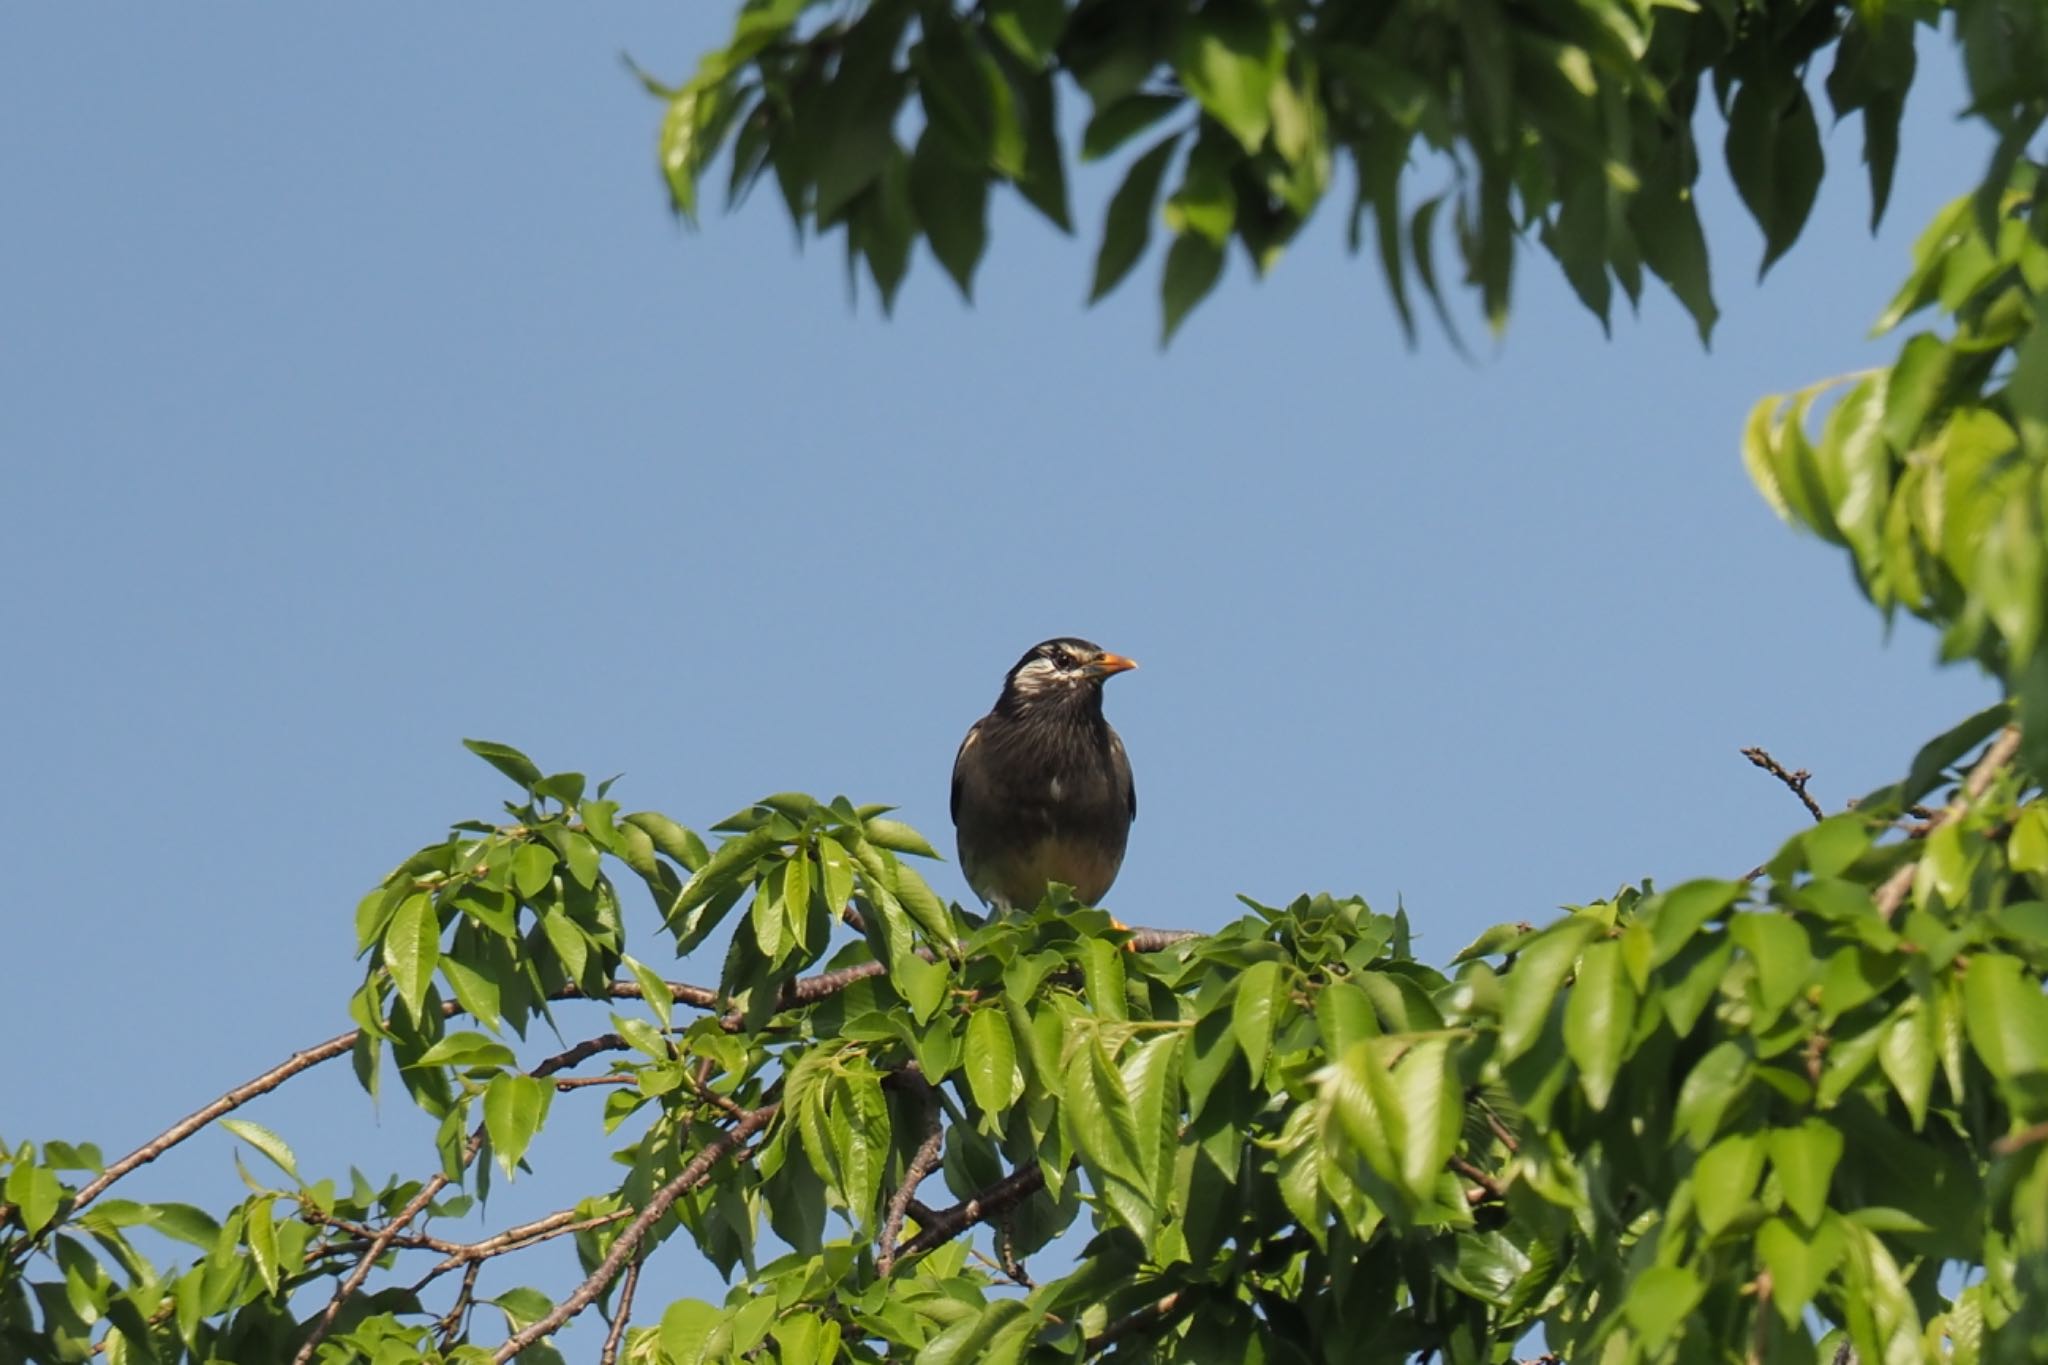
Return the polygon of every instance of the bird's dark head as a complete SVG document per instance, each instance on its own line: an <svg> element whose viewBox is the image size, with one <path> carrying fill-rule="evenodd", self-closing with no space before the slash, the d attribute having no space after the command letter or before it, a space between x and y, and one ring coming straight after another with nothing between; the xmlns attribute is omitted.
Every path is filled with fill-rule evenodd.
<svg viewBox="0 0 2048 1365"><path fill-rule="evenodd" d="M1105 650L1091 642L1070 636L1047 640L1031 648L1007 674L999 706L1027 707L1036 703L1065 699L1078 703L1099 705L1101 683L1112 675L1138 667L1135 661Z"/></svg>

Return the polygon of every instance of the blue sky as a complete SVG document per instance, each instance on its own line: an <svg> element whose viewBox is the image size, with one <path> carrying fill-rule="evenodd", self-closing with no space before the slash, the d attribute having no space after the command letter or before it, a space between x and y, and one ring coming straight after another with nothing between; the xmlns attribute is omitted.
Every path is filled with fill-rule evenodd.
<svg viewBox="0 0 2048 1365"><path fill-rule="evenodd" d="M1931 210L1969 185L1985 156L1946 45L1926 44L1891 217L1872 241L1854 124L1828 133L1831 182L1804 240L1758 288L1759 241L1715 168L1705 190L1723 320L1710 354L1662 294L1605 340L1545 260L1525 259L1507 339L1466 362L1433 334L1406 350L1373 265L1345 258L1334 204L1264 285L1240 261L1166 354L1157 349L1156 259L1103 306L1082 307L1108 179L1079 179L1077 240L1006 203L970 309L922 256L891 317L847 300L839 242L799 250L772 194L689 234L670 219L651 156L658 112L618 59L681 75L728 21L725 4L492 7L267 7L19 6L0 19L1 632L9 640L0 825L11 833L0 994L0 1136L97 1140L111 1156L345 1021L356 898L452 820L492 814L509 788L457 742L474 735L520 744L547 767L624 774L614 795L702 828L754 796L791 787L892 803L945 847L951 753L1020 651L1045 635L1080 633L1143 661L1108 697L1136 767L1142 810L1112 906L1135 924L1213 928L1254 897L1327 889L1408 906L1426 955L1442 959L1491 922L1540 917L1638 878L1741 873L1806 817L1735 751L1757 743L1806 768L1828 805L1898 776L1916 744L1992 695L1973 673L1935 670L1931 635L1908 621L1889 638L1834 551L1783 528L1745 482L1736 446L1756 397L1889 356L1864 339ZM422 1168L427 1127L397 1105L376 1116L340 1070L253 1106L320 1173ZM507 1212L542 1211L610 1179L568 1094ZM235 1198L227 1137L214 1133L133 1180L137 1196ZM663 1295L711 1288L678 1248Z"/></svg>

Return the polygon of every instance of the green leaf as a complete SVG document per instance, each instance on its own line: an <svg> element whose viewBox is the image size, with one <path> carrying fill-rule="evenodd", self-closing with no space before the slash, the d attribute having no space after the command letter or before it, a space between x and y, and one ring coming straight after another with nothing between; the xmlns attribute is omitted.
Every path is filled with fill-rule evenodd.
<svg viewBox="0 0 2048 1365"><path fill-rule="evenodd" d="M544 936L567 975L574 979L582 977L588 963L590 944L582 928L558 904L550 904L540 917L540 925Z"/></svg>
<svg viewBox="0 0 2048 1365"><path fill-rule="evenodd" d="M454 993L458 1004L487 1027L495 1030L501 1023L502 994L495 963L489 960L465 961L462 957L450 954L440 960L439 967Z"/></svg>
<svg viewBox="0 0 2048 1365"><path fill-rule="evenodd" d="M1001 49L996 54L1010 83L1024 132L1024 148L1020 169L1010 177L1022 196L1062 233L1071 231L1057 100L1057 88L1050 71L1023 69Z"/></svg>
<svg viewBox="0 0 2048 1365"><path fill-rule="evenodd" d="M2048 802L2036 800L2021 808L2015 818L2008 844L2008 862L2015 872L2035 873L2048 872Z"/></svg>
<svg viewBox="0 0 2048 1365"><path fill-rule="evenodd" d="M1178 1031L1155 1036L1133 1050L1121 1066L1121 1075L1131 1100L1136 1132L1138 1168L1155 1205L1164 1208L1172 1181L1174 1161L1178 1150L1181 1109L1180 1061L1182 1037Z"/></svg>
<svg viewBox="0 0 2048 1365"><path fill-rule="evenodd" d="M893 887L899 902L928 939L944 952L951 953L958 943L951 911L914 867L898 862L891 869Z"/></svg>
<svg viewBox="0 0 2048 1365"><path fill-rule="evenodd" d="M1254 964L1239 977L1231 1018L1232 1030L1256 1084L1263 1075L1275 1027L1275 1016L1284 1002L1285 986L1282 963L1266 960Z"/></svg>
<svg viewBox="0 0 2048 1365"><path fill-rule="evenodd" d="M1755 964L1758 1017L1751 1027L1759 1032L1768 1027L1805 986L1814 966L1809 936L1803 925L1788 915L1775 912L1743 912L1732 918L1731 935Z"/></svg>
<svg viewBox="0 0 2048 1365"><path fill-rule="evenodd" d="M2017 957L1990 953L1972 956L1963 983L1966 1026L1970 1043L1992 1075L2003 1084L2048 1069L2048 999L2044 999L2040 980Z"/></svg>
<svg viewBox="0 0 2048 1365"><path fill-rule="evenodd" d="M481 740L465 739L461 742L467 749L481 757L513 781L529 791L543 779L540 769L521 751L504 744Z"/></svg>
<svg viewBox="0 0 2048 1365"><path fill-rule="evenodd" d="M498 1166L509 1178L545 1119L553 1089L542 1080L522 1075L502 1075L492 1079L484 1091L484 1122Z"/></svg>
<svg viewBox="0 0 2048 1365"><path fill-rule="evenodd" d="M1169 251L1162 281L1163 317L1161 347L1169 343L1195 305L1213 289L1221 275L1224 263L1224 254L1221 247L1196 233L1185 233L1176 237Z"/></svg>
<svg viewBox="0 0 2048 1365"><path fill-rule="evenodd" d="M1639 917L1649 922L1652 935L1651 966L1661 966L1679 954L1694 938L1705 924L1716 917L1741 898L1747 888L1744 883L1722 880L1695 880L1680 885L1662 893L1639 910Z"/></svg>
<svg viewBox="0 0 2048 1365"><path fill-rule="evenodd" d="M1719 314L1712 293L1708 251L1692 185L1681 180L1678 158L1667 158L1648 169L1637 193L1629 199L1628 216L1645 264L1668 285L1692 317L1703 345L1709 340Z"/></svg>
<svg viewBox="0 0 2048 1365"><path fill-rule="evenodd" d="M896 852L908 853L932 859L939 859L940 855L918 831L903 822L886 818L875 818L865 821L865 835L870 842Z"/></svg>
<svg viewBox="0 0 2048 1365"><path fill-rule="evenodd" d="M1028 1309L1021 1299L999 1298L989 1302L981 1312L964 1316L927 1341L914 1357L914 1365L968 1365L989 1360L988 1348L998 1333L1014 1322L1027 1319Z"/></svg>
<svg viewBox="0 0 2048 1365"><path fill-rule="evenodd" d="M1935 1066L1935 1044L1932 1013L1919 1007L1917 1002L1911 1002L1884 1026L1878 1056L1882 1069L1905 1105L1916 1131L1922 1127L1926 1114Z"/></svg>
<svg viewBox="0 0 2048 1365"><path fill-rule="evenodd" d="M1574 915L1543 931L1514 954L1511 967L1504 973L1504 1001L1498 1048L1503 1064L1521 1055L1535 1042L1549 1016L1559 990L1582 947L1599 926L1590 915Z"/></svg>
<svg viewBox="0 0 2048 1365"><path fill-rule="evenodd" d="M1087 999L1099 1019L1121 1022L1128 1018L1124 960L1129 955L1119 943L1104 939L1091 939L1082 944L1082 965Z"/></svg>
<svg viewBox="0 0 2048 1365"><path fill-rule="evenodd" d="M1797 1127L1773 1129L1766 1138L1770 1159L1787 1207L1807 1226L1817 1225L1826 1209L1830 1184L1843 1150L1842 1132L1820 1119L1809 1119Z"/></svg>
<svg viewBox="0 0 2048 1365"><path fill-rule="evenodd" d="M439 922L431 897L422 891L405 898L384 933L383 958L394 984L409 1013L417 1020L439 960Z"/></svg>
<svg viewBox="0 0 2048 1365"><path fill-rule="evenodd" d="M672 208L686 221L695 222L697 177L715 154L735 107L731 90L714 70L707 69L671 95L658 136L658 161L670 192Z"/></svg>
<svg viewBox="0 0 2048 1365"><path fill-rule="evenodd" d="M891 969L890 982L910 1005L912 1014L917 1023L923 1024L930 1019L944 1001L953 978L943 962L927 962L914 953L901 956Z"/></svg>
<svg viewBox="0 0 2048 1365"><path fill-rule="evenodd" d="M1922 800L1942 783L1942 776L1972 749L1996 735L2013 716L2013 703L1998 702L1973 715L1944 735L1930 739L1913 758L1913 767L1898 795L1898 803L1909 804Z"/></svg>
<svg viewBox="0 0 2048 1365"><path fill-rule="evenodd" d="M1730 110L1725 150L1728 166L1739 193L1766 238L1760 276L1794 243L1802 230L1815 199L1824 165L1819 132L1812 105L1803 86L1794 78L1775 75L1741 82Z"/></svg>
<svg viewBox="0 0 2048 1365"><path fill-rule="evenodd" d="M775 868L771 877L758 889L750 907L749 918L755 941L762 956L771 963L781 958L787 920L783 911L783 897L778 893L788 866L785 862Z"/></svg>
<svg viewBox="0 0 2048 1365"><path fill-rule="evenodd" d="M1757 1231L1757 1251L1772 1277L1772 1301L1787 1329L1796 1331L1808 1305L1844 1254L1847 1245L1839 1220L1832 1216L1824 1218L1809 1235L1783 1218L1771 1217Z"/></svg>
<svg viewBox="0 0 2048 1365"><path fill-rule="evenodd" d="M1697 1148L1703 1148L1710 1142L1729 1106L1743 1093L1751 1073L1752 1061L1742 1045L1731 1039L1716 1044L1694 1065L1681 1086L1674 1111L1673 1124Z"/></svg>
<svg viewBox="0 0 2048 1365"><path fill-rule="evenodd" d="M1173 58L1174 70L1189 93L1249 151L1257 151L1270 125L1270 94L1285 62L1284 31L1263 7L1248 0L1223 0L1206 5L1179 25Z"/></svg>
<svg viewBox="0 0 2048 1365"><path fill-rule="evenodd" d="M1166 136L1134 162L1109 204L1089 300L1092 304L1114 289L1137 263L1148 244L1163 177L1183 134L1176 133Z"/></svg>
<svg viewBox="0 0 2048 1365"><path fill-rule="evenodd" d="M709 856L700 838L689 830L657 812L645 811L626 815L621 823L646 832L660 852L686 870L693 871L702 866Z"/></svg>
<svg viewBox="0 0 2048 1365"><path fill-rule="evenodd" d="M1332 1058L1344 1056L1353 1044L1379 1035L1381 1030L1370 998L1364 990L1352 982L1339 980L1331 983L1318 992L1315 1002L1315 1014L1326 1054Z"/></svg>
<svg viewBox="0 0 2048 1365"><path fill-rule="evenodd" d="M938 133L964 164L977 170L992 164L1012 170L1021 157L1021 137L1005 80L971 28L943 10L927 10L921 17L922 40L911 50L910 59L917 76L928 129Z"/></svg>
<svg viewBox="0 0 2048 1365"><path fill-rule="evenodd" d="M220 1126L254 1147L276 1165L295 1182L302 1180L296 1169L296 1159L291 1147L275 1132L249 1120L231 1117L220 1119Z"/></svg>
<svg viewBox="0 0 2048 1365"><path fill-rule="evenodd" d="M358 954L362 953L379 941L399 901L388 886L380 886L364 896L359 902L355 917Z"/></svg>
<svg viewBox="0 0 2048 1365"><path fill-rule="evenodd" d="M1694 1271L1681 1266L1653 1266L1635 1277L1630 1283L1622 1306L1625 1317L1643 1336L1645 1344L1653 1351L1661 1349L1681 1324L1690 1319L1705 1293L1706 1286Z"/></svg>
<svg viewBox="0 0 2048 1365"><path fill-rule="evenodd" d="M558 857L552 848L541 842L534 841L521 844L513 855L512 864L513 885L522 899L530 901L552 884Z"/></svg>
<svg viewBox="0 0 2048 1365"><path fill-rule="evenodd" d="M459 1031L445 1037L409 1065L419 1067L450 1066L465 1067L509 1067L516 1064L516 1055L506 1045L475 1031ZM233 1121L223 1119L223 1127Z"/></svg>
<svg viewBox="0 0 2048 1365"><path fill-rule="evenodd" d="M1394 1096L1402 1121L1398 1155L1402 1181L1418 1205L1429 1201L1462 1132L1464 1103L1449 1040L1434 1037L1411 1046L1393 1070Z"/></svg>
<svg viewBox="0 0 2048 1365"><path fill-rule="evenodd" d="M994 1118L998 1129L1011 1104L1022 1091L1022 1078L1018 1070L1014 1042L1009 1024L1001 1009L983 1007L970 1016L965 1036L964 1067L970 1091L979 1109Z"/></svg>
<svg viewBox="0 0 2048 1365"><path fill-rule="evenodd" d="M1177 234L1196 233L1220 248L1226 247L1237 221L1237 192L1231 182L1231 170L1241 157L1227 139L1206 135L1198 140L1186 161L1181 183L1165 205L1163 217L1168 228Z"/></svg>
<svg viewBox="0 0 2048 1365"><path fill-rule="evenodd" d="M959 162L932 129L927 127L913 152L909 169L909 191L912 208L935 257L951 277L964 298L971 300L974 274L986 248L989 181L985 171Z"/></svg>
<svg viewBox="0 0 2048 1365"><path fill-rule="evenodd" d="M991 0L984 6L990 29L1020 57L1036 66L1042 67L1050 61L1067 19L1065 0Z"/></svg>
<svg viewBox="0 0 2048 1365"><path fill-rule="evenodd" d="M1579 1082L1589 1104L1597 1110L1605 1107L1634 1029L1637 995L1623 964L1620 942L1610 939L1594 943L1581 954L1576 980L1565 1002L1564 1034L1567 1051L1579 1069Z"/></svg>
<svg viewBox="0 0 2048 1365"><path fill-rule="evenodd" d="M1134 1188L1143 1188L1138 1169L1139 1145L1135 1118L1120 1073L1110 1064L1098 1036L1088 1036L1073 1047L1066 1062L1060 1120L1069 1133L1074 1147L1105 1177L1119 1179Z"/></svg>
<svg viewBox="0 0 2048 1365"><path fill-rule="evenodd" d="M1184 102L1180 96L1171 94L1135 93L1115 101L1101 109L1091 118L1084 133L1081 154L1083 161L1094 161L1109 155L1136 135L1182 107Z"/></svg>
<svg viewBox="0 0 2048 1365"><path fill-rule="evenodd" d="M1765 1150L1763 1139L1753 1133L1734 1133L1707 1147L1694 1165L1691 1180L1695 1212L1703 1229L1711 1236L1728 1226L1751 1202L1762 1173Z"/></svg>
<svg viewBox="0 0 2048 1365"><path fill-rule="evenodd" d="M40 1232L55 1217L64 1197L63 1187L52 1172L25 1159L19 1159L7 1175L4 1189L6 1202L15 1205L25 1229L32 1235Z"/></svg>
<svg viewBox="0 0 2048 1365"><path fill-rule="evenodd" d="M697 1299L682 1299L673 1303L663 1312L658 1334L663 1360L678 1365L702 1365L707 1359L706 1349L715 1330L726 1316L720 1308Z"/></svg>
<svg viewBox="0 0 2048 1365"><path fill-rule="evenodd" d="M274 1195L262 1195L250 1200L246 1206L243 1225L244 1240L259 1275L270 1294L277 1294L281 1281L280 1262L276 1228L273 1217Z"/></svg>
<svg viewBox="0 0 2048 1365"><path fill-rule="evenodd" d="M656 1017L661 1027L669 1028L674 998L666 982L648 966L630 955L622 955L621 960L641 989L642 997Z"/></svg>

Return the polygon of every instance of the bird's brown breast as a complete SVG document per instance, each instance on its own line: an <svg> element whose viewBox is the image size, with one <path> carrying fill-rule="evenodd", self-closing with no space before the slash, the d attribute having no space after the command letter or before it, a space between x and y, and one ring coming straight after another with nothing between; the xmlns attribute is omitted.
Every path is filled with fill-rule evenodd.
<svg viewBox="0 0 2048 1365"><path fill-rule="evenodd" d="M962 839L963 871L969 882L983 898L1014 908L1026 908L1036 905L1052 882L1071 885L1078 900L1091 904L1098 902L1115 880L1124 855L1123 840L1113 842L1053 834L1026 844L1009 844L979 855L970 853L971 840Z"/></svg>

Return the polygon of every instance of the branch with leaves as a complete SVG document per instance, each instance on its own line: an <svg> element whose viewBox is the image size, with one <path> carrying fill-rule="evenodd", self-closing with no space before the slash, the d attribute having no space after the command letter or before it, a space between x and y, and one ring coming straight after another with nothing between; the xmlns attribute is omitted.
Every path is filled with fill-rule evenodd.
<svg viewBox="0 0 2048 1365"><path fill-rule="evenodd" d="M1008 1359L1036 1350L1083 1361L1135 1349L1236 1358L1282 1340L1307 1354L1385 1361L1472 1349L1492 1361L1534 1331L1565 1359L1664 1360L1685 1330L1762 1361L1815 1350L1814 1321L1873 1360L1898 1333L1934 1340L1967 1320L2024 1352L2041 1328L2030 1268L2048 1243L2026 1213L2044 1178L2048 928L2030 897L2048 873L2048 827L2019 735L2001 707L1928 745L1904 779L1801 831L1751 880L1633 888L1544 924L1502 924L1440 970L1413 958L1407 919L1327 896L1263 907L1209 935L1120 930L1106 913L1055 896L1032 912L983 923L938 900L906 860L930 849L882 809L781 794L723 821L715 845L646 811L624 816L572 774L545 776L503 745L476 745L525 791L506 824L469 823L400 866L357 911L365 968L354 1032L303 1051L196 1112L231 1126L289 1177L223 1214L106 1197L112 1183L199 1130L188 1118L70 1193L58 1172L97 1154L56 1142L9 1152L0 1343L28 1361L147 1348L159 1359L546 1361L590 1308L607 1306L590 1354L618 1361ZM302 1178L284 1141L233 1111L342 1054L373 1091L391 1074L439 1126L430 1176L349 1190ZM548 1216L480 1236L441 1228L524 1164L543 1125L599 1123L624 1176ZM647 885L663 951L720 945L717 986L669 982L628 953L616 869ZM645 1304L649 1261L681 1242L734 1281L725 1301ZM582 1273L557 1296L490 1283L522 1251L573 1237ZM522 1063L524 1026L608 1005L603 1031ZM126 1234L138 1225L185 1239L202 1253L190 1267L155 1267ZM1059 1276L1032 1278L1022 1262L1084 1220L1093 1233ZM1958 793L1921 828L1902 828L1905 812L1948 780ZM92 1244L130 1272L81 1277ZM79 1290L22 1295L50 1269ZM1929 1278L1958 1261L1976 1269L1958 1287Z"/></svg>

